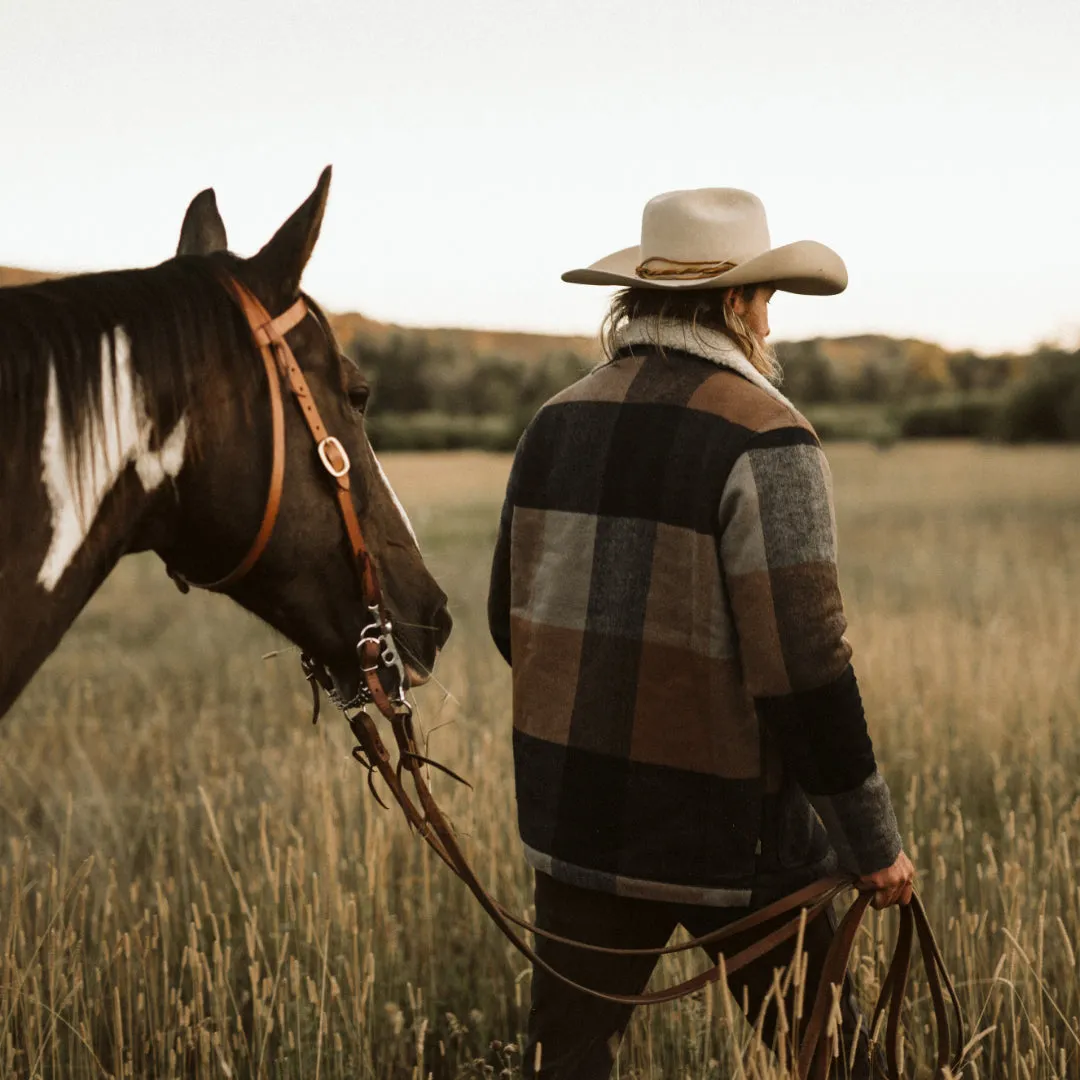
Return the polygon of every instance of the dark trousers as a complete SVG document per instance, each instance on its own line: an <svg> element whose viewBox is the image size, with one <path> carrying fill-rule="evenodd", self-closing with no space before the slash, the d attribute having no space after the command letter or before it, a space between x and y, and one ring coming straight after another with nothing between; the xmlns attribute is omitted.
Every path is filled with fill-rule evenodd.
<svg viewBox="0 0 1080 1080"><path fill-rule="evenodd" d="M744 917L749 909L718 908L632 899L572 886L537 871L535 893L536 923L540 928L588 943L620 948L662 948L680 923L696 938ZM590 997L569 987L541 969L534 967L528 1037L523 1063L525 1076L549 1080L606 1080L634 1008ZM536 950L543 960L575 981L604 992L635 996L645 989L657 960L650 956L611 956L583 951L536 936ZM747 1004L747 1020L755 1024L773 980L774 969L788 967L794 953L794 941L780 946L729 977L728 986L738 1004ZM815 994L824 958L836 926L832 918L819 917L806 927L803 946L807 959L803 1014L805 1023ZM849 978L841 996L845 1050L832 1072L833 1077L848 1077L846 1062L860 1019ZM852 1079L872 1077L865 1023L859 1033ZM729 957L769 933L785 920L781 919L724 944ZM765 1044L772 1047L777 1023L776 1003L771 999L761 1027ZM540 1073L534 1071L538 1043L540 1047ZM793 1012L791 1000L784 1005L789 1021Z"/></svg>

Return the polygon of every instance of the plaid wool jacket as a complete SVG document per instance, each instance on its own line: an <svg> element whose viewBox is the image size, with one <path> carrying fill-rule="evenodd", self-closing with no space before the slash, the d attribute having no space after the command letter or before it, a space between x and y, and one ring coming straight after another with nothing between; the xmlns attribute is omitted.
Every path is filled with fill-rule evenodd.
<svg viewBox="0 0 1080 1080"><path fill-rule="evenodd" d="M878 771L854 673L838 583L830 471L812 427L724 335L667 322L624 326L617 355L543 406L521 438L512 468L493 563L488 611L492 636L513 670L514 754L519 827L531 865L571 884L647 898L727 906L751 904L756 891L796 884L842 865L865 874L891 865L902 847L887 786Z"/></svg>

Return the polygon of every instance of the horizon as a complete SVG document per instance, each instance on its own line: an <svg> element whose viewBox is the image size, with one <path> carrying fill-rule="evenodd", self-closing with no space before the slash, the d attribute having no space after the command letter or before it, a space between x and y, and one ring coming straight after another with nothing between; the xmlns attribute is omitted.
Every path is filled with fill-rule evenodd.
<svg viewBox="0 0 1080 1080"><path fill-rule="evenodd" d="M550 337L554 339L579 339L599 344L598 334L524 329L517 327L470 326L464 325L423 325L416 323L401 323L378 319L362 311L325 309L331 321L358 318L387 330L407 332ZM928 345L952 354L971 352L982 358L1001 356L1023 356L1032 354L1043 348L1060 348L1066 351L1080 351L1080 339L1074 342L1047 340L1036 342L1029 350L983 350L964 347L952 348L930 338L914 336L901 336L873 331L856 331L851 333L817 335L806 337L777 337L771 333L768 343L771 347L817 340L846 342L869 338L883 338L894 342ZM55 278L96 271L47 271L36 268L0 265L0 287L5 287L2 279L4 272ZM349 345L349 340L342 340L341 345Z"/></svg>
<svg viewBox="0 0 1080 1080"><path fill-rule="evenodd" d="M326 308L405 326L593 336L606 307L606 290L561 283L559 273L636 242L643 202L660 191L699 186L742 186L763 197L774 245L809 237L834 247L848 264L852 285L838 298L778 295L772 309L775 341L880 334L991 354L1080 341L1080 212L1073 194L1080 180L1080 152L1067 135L1080 126L1080 92L1071 45L1080 35L1080 6L1045 0L1021 8L966 0L882 10L829 0L812 8L776 3L751 8L673 0L660 16L645 2L583 6L557 0L540 11L474 0L449 8L416 0L389 7L331 1L300 10L280 0L259 5L259 43L252 41L250 2L144 5L108 0L89 24L71 18L63 0L0 8L0 91L11 104L4 122L8 167L0 175L0 264L65 273L155 263L172 254L186 205L199 190L214 186L234 251L251 255L309 193L325 163L336 165L326 221L304 285Z"/></svg>

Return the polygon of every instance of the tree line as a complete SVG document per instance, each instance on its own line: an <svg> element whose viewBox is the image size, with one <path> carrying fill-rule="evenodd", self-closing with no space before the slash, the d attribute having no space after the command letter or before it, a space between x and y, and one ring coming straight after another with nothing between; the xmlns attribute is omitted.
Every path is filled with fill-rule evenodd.
<svg viewBox="0 0 1080 1080"><path fill-rule="evenodd" d="M972 352L949 352L928 343L869 337L780 343L776 350L784 370L783 391L808 415L825 438L981 437L1013 441L1080 440L1080 353L1046 346L1029 355L980 356ZM420 330L358 335L347 347L373 386L367 428L377 449L450 449L470 447L497 451L512 450L526 424L544 402L592 368L597 359L566 348L531 357L481 354L439 343Z"/></svg>

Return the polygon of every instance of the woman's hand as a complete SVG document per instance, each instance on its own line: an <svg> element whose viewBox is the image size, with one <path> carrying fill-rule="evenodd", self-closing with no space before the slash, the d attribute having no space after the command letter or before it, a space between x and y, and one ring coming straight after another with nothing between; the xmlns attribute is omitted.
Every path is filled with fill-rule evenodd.
<svg viewBox="0 0 1080 1080"><path fill-rule="evenodd" d="M875 909L882 909L895 905L908 905L911 899L916 869L902 850L891 866L859 878L858 887L861 891L871 891L875 893L872 904Z"/></svg>

